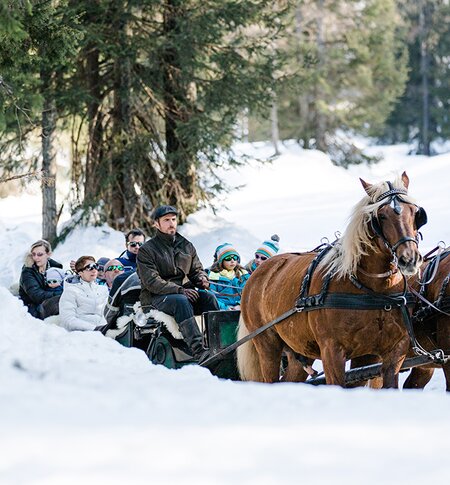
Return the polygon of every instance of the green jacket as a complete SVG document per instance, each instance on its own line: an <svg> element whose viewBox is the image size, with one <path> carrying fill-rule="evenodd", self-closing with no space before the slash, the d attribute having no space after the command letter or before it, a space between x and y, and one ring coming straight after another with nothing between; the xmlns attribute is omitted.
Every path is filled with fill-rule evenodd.
<svg viewBox="0 0 450 485"><path fill-rule="evenodd" d="M190 281L195 286L200 286L202 276L207 277L193 245L177 232L175 236L168 235L158 231L155 237L146 242L139 250L137 258L137 272L141 281L141 288L140 300L143 306L151 304L153 296L182 293L182 286Z"/></svg>

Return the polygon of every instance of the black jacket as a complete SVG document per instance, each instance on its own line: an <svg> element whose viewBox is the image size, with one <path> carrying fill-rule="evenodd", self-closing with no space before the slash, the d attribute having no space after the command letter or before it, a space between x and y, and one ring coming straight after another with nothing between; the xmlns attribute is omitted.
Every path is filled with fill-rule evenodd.
<svg viewBox="0 0 450 485"><path fill-rule="evenodd" d="M156 236L145 243L140 249L137 258L137 272L141 281L142 289L140 297L142 305L147 305L151 304L153 296L182 293L182 286L189 282L196 286L202 287L201 278L206 276L193 244L178 233L174 236L168 235L158 231Z"/></svg>
<svg viewBox="0 0 450 485"><path fill-rule="evenodd" d="M36 265L34 263L31 267L27 266L23 266L21 273L19 287L19 296L28 308L30 313L35 316L37 315L37 308L43 301L61 293L61 291L49 288L46 284L44 274L40 273ZM61 268L64 266L52 259L48 259L49 267Z"/></svg>

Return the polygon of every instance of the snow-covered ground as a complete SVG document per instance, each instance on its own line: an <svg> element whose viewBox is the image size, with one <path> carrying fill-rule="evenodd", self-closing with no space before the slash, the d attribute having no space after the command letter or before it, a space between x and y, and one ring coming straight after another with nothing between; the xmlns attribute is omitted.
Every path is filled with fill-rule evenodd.
<svg viewBox="0 0 450 485"><path fill-rule="evenodd" d="M356 390L288 384L269 385L221 381L195 365L175 371L150 364L142 351L125 348L98 333L69 332L33 319L7 289L17 280L27 247L40 236L40 203L38 193L32 191L18 198L0 199L0 240L6 256L0 277L0 384L0 484L156 483L220 484L331 483L419 483L445 479L450 471L447 461L450 409L441 371L437 372L425 392ZM217 217L204 209L191 216L179 231L193 241L205 266L210 264L215 247L222 242L233 242L246 262L260 243L274 233L280 234L282 251L312 249L324 236L332 240L336 231L343 231L351 208L364 195L358 177L374 183L406 170L410 178L410 193L428 212L429 222L423 229L422 252L434 247L440 239L450 244L448 213L450 205L450 154L429 158L406 156L408 146L370 147L367 151L384 153L385 160L375 166L357 166L345 171L332 165L324 154L286 145L281 156L264 166L254 162L236 171L220 174L226 182L246 187L225 197ZM77 229L53 255L67 267L70 260L84 254L116 257L123 249L123 235L107 227ZM238 146L239 150L260 159L272 155L272 147L261 144Z"/></svg>

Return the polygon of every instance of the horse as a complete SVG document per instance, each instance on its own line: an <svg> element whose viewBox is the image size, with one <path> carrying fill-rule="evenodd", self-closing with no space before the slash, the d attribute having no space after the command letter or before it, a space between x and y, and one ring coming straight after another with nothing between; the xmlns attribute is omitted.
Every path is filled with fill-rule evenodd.
<svg viewBox="0 0 450 485"><path fill-rule="evenodd" d="M415 286L424 288L422 292L426 299L444 313L438 311L426 304L415 313L414 328L418 341L426 350L441 349L448 354L450 349L450 247L446 247L442 253L424 263L422 280L426 280L421 285L420 281L415 280ZM403 386L404 389L423 389L433 375L434 369L442 366L434 364L413 368ZM446 391L450 393L450 362L442 364L446 382ZM433 274L435 267L437 271ZM432 280L427 283L427 279Z"/></svg>
<svg viewBox="0 0 450 485"><path fill-rule="evenodd" d="M398 387L398 373L411 343L404 322L404 310L389 302L402 300L406 303L406 277L417 274L423 259L418 249L420 227L427 222L426 212L408 195L409 179L405 171L395 181L372 184L360 179L366 194L354 208L344 234L327 252L318 263L315 270L311 271L318 254L314 252L281 254L269 259L254 272L244 288L241 301L241 316L238 329L238 340L274 320L280 321L237 348L238 367L242 380L272 383L279 381L280 359L285 348L310 360L322 359L327 384L345 386L345 364L347 360L367 355L379 356L382 362L383 388ZM335 308L327 304L313 308L306 308L319 300L338 299L344 295L350 298L350 304ZM309 290L315 295L302 300L298 298L300 283ZM383 301L374 308L362 302L374 298ZM287 312L288 316L278 319Z"/></svg>

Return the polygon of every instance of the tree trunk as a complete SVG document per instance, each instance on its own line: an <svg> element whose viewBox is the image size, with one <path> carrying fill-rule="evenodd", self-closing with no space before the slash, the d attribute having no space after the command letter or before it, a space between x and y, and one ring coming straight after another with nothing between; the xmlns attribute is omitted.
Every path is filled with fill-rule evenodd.
<svg viewBox="0 0 450 485"><path fill-rule="evenodd" d="M43 88L44 99L42 115L42 162L43 176L41 188L42 190L42 237L52 243L56 240L57 232L56 185L56 161L55 134L57 114L55 101L53 97L52 80L52 74L42 69L40 75Z"/></svg>
<svg viewBox="0 0 450 485"><path fill-rule="evenodd" d="M420 7L419 20L420 62L421 83L422 109L422 119L419 144L419 153L429 156L430 152L429 127L430 112L429 107L429 82L428 78L429 62L429 56L427 44L428 30L428 18L426 9L427 7L422 0Z"/></svg>
<svg viewBox="0 0 450 485"><path fill-rule="evenodd" d="M99 51L92 43L86 47L86 80L89 94L88 117L88 135L89 139L86 157L85 180L85 190L84 199L88 202L95 200L98 192L98 166L102 158L101 153L103 130L103 117L99 110L101 99L101 82L99 70Z"/></svg>
<svg viewBox="0 0 450 485"><path fill-rule="evenodd" d="M316 85L316 92L315 113L316 117L315 130L316 147L318 150L327 151L326 136L326 123L324 114L321 107L317 106L324 101L324 94L319 81ZM319 66L319 70L322 71L325 61L324 33L323 30L323 16L325 15L324 6L324 0L319 0L318 5L317 30L317 39L316 37Z"/></svg>
<svg viewBox="0 0 450 485"><path fill-rule="evenodd" d="M128 44L130 40L128 36L127 15L123 4L120 4L116 13L117 23L118 44L120 48L120 53L114 63L114 76L115 80L113 120L113 155L112 159L114 176L112 199L112 205L113 225L116 229L125 230L135 225L138 206L137 196L134 189L133 172L133 164L128 160L127 153L130 138L129 134L132 128L131 123L131 69L132 61L129 54Z"/></svg>
<svg viewBox="0 0 450 485"><path fill-rule="evenodd" d="M196 179L195 156L180 136L180 128L187 122L189 117L188 108L193 101L189 101L187 81L183 78L182 66L176 48L170 47L172 38L177 35L178 25L183 15L183 0L167 0L165 4L164 17L164 34L169 46L165 49L162 61L163 82L164 88L166 160L168 171L168 182L166 188L166 202L178 206L181 211L182 220L186 209L196 207Z"/></svg>
<svg viewBox="0 0 450 485"><path fill-rule="evenodd" d="M279 137L278 114L278 108L277 103L275 98L272 103L271 112L271 135L272 143L274 147L275 155L280 155L279 147L279 143L280 141Z"/></svg>

